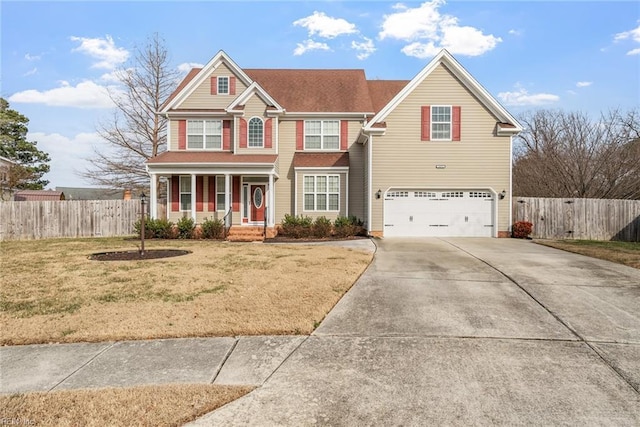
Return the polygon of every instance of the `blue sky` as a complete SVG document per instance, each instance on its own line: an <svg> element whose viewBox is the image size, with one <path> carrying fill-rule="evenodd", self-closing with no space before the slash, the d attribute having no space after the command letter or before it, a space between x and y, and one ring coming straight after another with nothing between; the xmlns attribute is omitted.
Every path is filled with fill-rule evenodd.
<svg viewBox="0 0 640 427"><path fill-rule="evenodd" d="M30 118L28 138L52 156L49 186L90 186L74 172L85 168L94 148L104 148L95 131L99 121L108 121L113 111L105 88L118 89L112 75L115 69L126 66L136 45L141 45L155 31L165 39L173 66L182 70L207 63L221 48L243 68L362 68L370 79L412 79L441 47L446 47L493 96L515 115L541 108L587 112L595 118L602 112L617 108L626 110L640 106L640 2L584 1L554 2L528 1L454 1L434 0L426 2L352 1L136 1L37 2L4 0L0 3L1 27L1 96L9 100L11 107Z"/></svg>

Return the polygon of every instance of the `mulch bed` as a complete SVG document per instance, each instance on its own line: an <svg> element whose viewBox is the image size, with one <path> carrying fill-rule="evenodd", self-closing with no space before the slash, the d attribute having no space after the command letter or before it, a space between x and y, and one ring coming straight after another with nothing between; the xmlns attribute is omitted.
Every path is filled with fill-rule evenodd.
<svg viewBox="0 0 640 427"><path fill-rule="evenodd" d="M121 251L111 252L95 253L87 257L91 260L104 261L120 261L143 260L157 259L180 256L188 254L192 252L187 250L167 249L153 249L151 250L145 250L144 254L137 250L133 251Z"/></svg>
<svg viewBox="0 0 640 427"><path fill-rule="evenodd" d="M294 243L317 242L342 241L370 239L366 236L353 236L342 238L335 237L325 238L295 238L282 236L278 235L278 236L271 238L264 239L264 243Z"/></svg>

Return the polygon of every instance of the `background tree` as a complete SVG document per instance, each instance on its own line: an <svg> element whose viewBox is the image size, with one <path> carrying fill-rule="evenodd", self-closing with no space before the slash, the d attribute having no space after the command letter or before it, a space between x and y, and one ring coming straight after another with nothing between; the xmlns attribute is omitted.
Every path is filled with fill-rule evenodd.
<svg viewBox="0 0 640 427"><path fill-rule="evenodd" d="M2 193L25 189L41 190L50 182L42 178L51 168L47 163L51 160L48 154L38 149L36 141L27 141L26 137L28 130L29 119L15 110L9 108L9 103L4 98L0 98L0 155L17 163L8 167L7 179L3 181Z"/></svg>
<svg viewBox="0 0 640 427"><path fill-rule="evenodd" d="M166 119L155 114L174 89L180 73L169 65L169 55L163 39L156 33L151 36L143 47L136 48L133 63L115 72L124 90L110 90L110 97L116 106L111 120L98 125L98 133L107 143L107 147L95 150L93 158L89 159L92 165L80 174L94 184L116 188L149 188L149 178L146 172L144 161L161 153L166 145Z"/></svg>
<svg viewBox="0 0 640 427"><path fill-rule="evenodd" d="M602 115L596 122L583 113L540 110L525 115L520 120L526 130L517 137L514 147L514 195L526 197L558 197L640 199L640 114L637 109L624 113L617 110Z"/></svg>

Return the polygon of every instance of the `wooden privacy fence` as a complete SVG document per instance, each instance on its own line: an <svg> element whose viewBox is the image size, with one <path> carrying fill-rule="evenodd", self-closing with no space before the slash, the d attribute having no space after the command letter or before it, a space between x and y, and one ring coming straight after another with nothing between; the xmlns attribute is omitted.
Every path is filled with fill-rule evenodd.
<svg viewBox="0 0 640 427"><path fill-rule="evenodd" d="M74 201L40 201L0 202L0 240L37 239L65 237L101 237L133 235L134 231L133 225L140 216L141 210L141 204L139 200L78 200Z"/></svg>
<svg viewBox="0 0 640 427"><path fill-rule="evenodd" d="M513 221L530 221L533 225L533 232L531 237L538 238L563 239L614 240L634 242L640 242L640 200L587 199L535 198L513 197Z"/></svg>

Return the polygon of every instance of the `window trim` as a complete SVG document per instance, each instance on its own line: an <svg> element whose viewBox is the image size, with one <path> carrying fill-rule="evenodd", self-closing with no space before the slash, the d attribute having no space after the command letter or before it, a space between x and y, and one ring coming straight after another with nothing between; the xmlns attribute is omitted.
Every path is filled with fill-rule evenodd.
<svg viewBox="0 0 640 427"><path fill-rule="evenodd" d="M302 208L303 212L340 212L341 208L341 179L340 174L302 174ZM317 209L317 195L322 194L326 195L326 209ZM317 187L318 177L326 177L326 192L318 192ZM306 177L314 177L314 189L312 193L306 191L305 186ZM336 177L338 181L338 191L336 192L329 191L329 183L330 177ZM329 196L337 193L337 209L330 209ZM307 209L306 202L306 196L309 194L313 194L314 198L314 202L313 209Z"/></svg>
<svg viewBox="0 0 640 427"><path fill-rule="evenodd" d="M430 141L452 141L453 135L453 105L430 105ZM434 121L434 113L436 108L449 108L449 121ZM435 135L436 133L434 127L437 124L449 124L449 134L447 138L436 138Z"/></svg>
<svg viewBox="0 0 640 427"><path fill-rule="evenodd" d="M217 92L218 95L229 95L230 93L230 77L228 76L218 76L216 80ZM220 90L221 86L221 84L224 79L226 79L226 91L222 91Z"/></svg>
<svg viewBox="0 0 640 427"><path fill-rule="evenodd" d="M187 119L185 122L185 136L186 150L195 151L222 151L224 143L223 142L223 120L217 119ZM189 140L189 135L198 135L189 133L189 122L202 122L202 127L203 131L201 135L203 139L202 144L203 144L202 148L196 148L190 147ZM207 135L212 136L220 136L220 144L219 148L207 148L206 145L207 144L206 139ZM214 133L208 134L206 132L206 122L218 122L220 125L220 131L219 135Z"/></svg>
<svg viewBox="0 0 640 427"><path fill-rule="evenodd" d="M341 120L309 119L311 120L304 120L303 131L303 151L343 151L340 149L341 145ZM316 136L320 136L320 148L307 148L307 135ZM307 122L320 122L320 134L307 134ZM324 122L337 122L337 133L324 135ZM337 136L337 148L325 148L325 136Z"/></svg>
<svg viewBox="0 0 640 427"><path fill-rule="evenodd" d="M182 199L183 195L188 195L188 204L190 205L192 201L192 194L193 192L191 176L189 175L180 175L179 178L179 201L178 199L179 205L179 212L192 212L192 206L187 209L183 209ZM184 188L182 184L183 180L188 180L189 192L183 192L182 188Z"/></svg>
<svg viewBox="0 0 640 427"><path fill-rule="evenodd" d="M252 116L247 122L247 148L264 148L265 144L265 120L258 116ZM261 124L261 141L260 145L252 145L251 136L251 129L252 131L251 122L255 120L259 120Z"/></svg>

